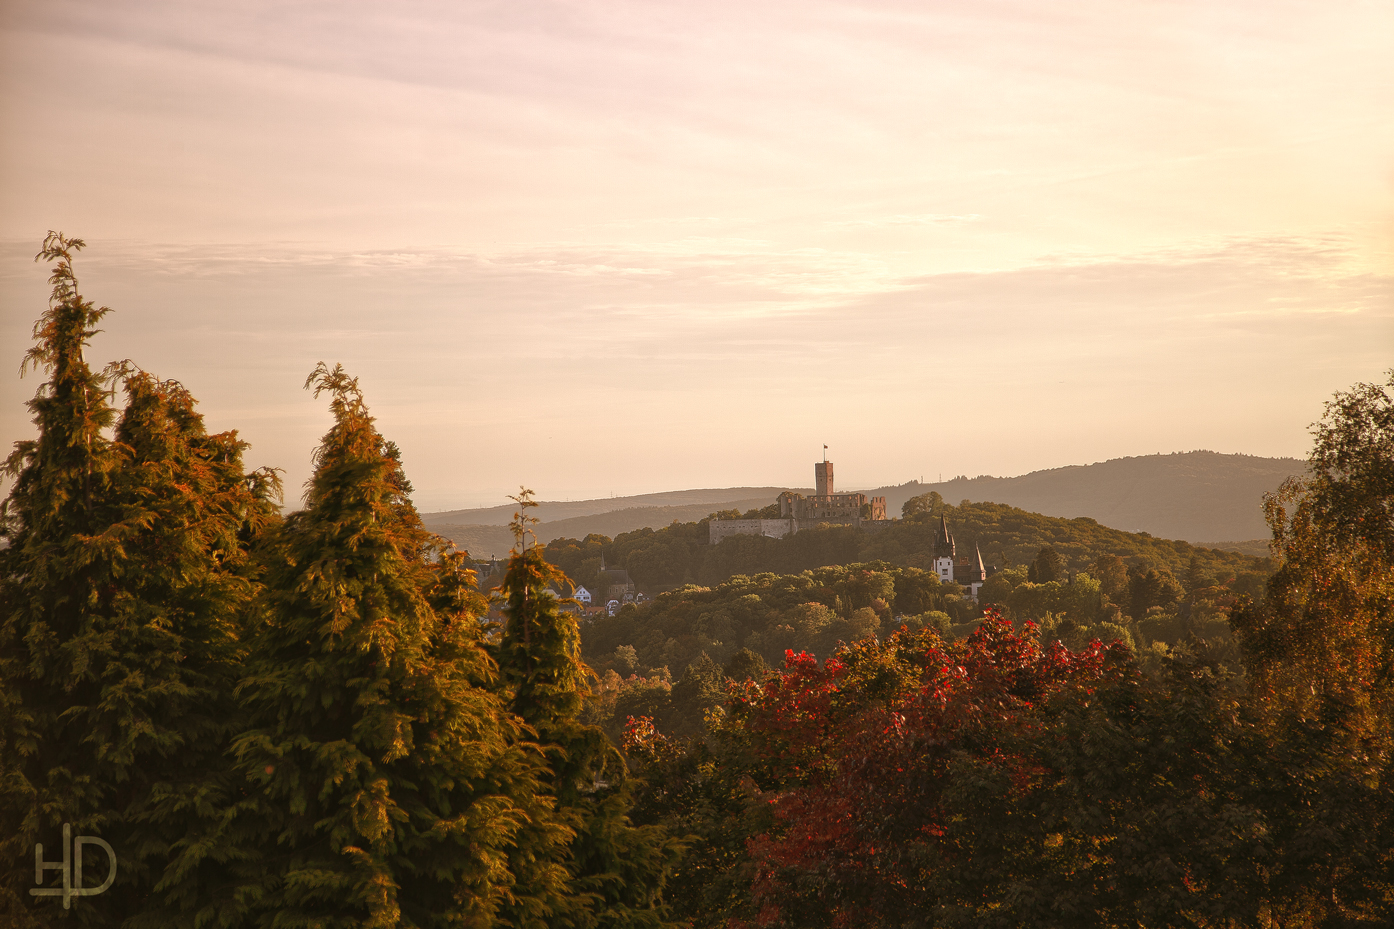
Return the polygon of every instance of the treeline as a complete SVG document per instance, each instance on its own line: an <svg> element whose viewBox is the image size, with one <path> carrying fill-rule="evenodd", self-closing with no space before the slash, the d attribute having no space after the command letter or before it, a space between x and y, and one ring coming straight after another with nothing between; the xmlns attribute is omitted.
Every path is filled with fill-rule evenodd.
<svg viewBox="0 0 1394 929"><path fill-rule="evenodd" d="M395 447L377 433L355 380L321 363L306 385L329 397L334 422L319 447L303 510L280 519L274 472L245 472L236 433L208 434L187 390L123 362L98 375L83 354L105 313L79 295L71 258L83 243L51 233L39 257L55 261L53 297L25 363L48 376L30 405L39 433L10 454L0 556L0 923L6 926L427 927L662 926L664 880L681 848L659 827L630 824L633 789L623 758L599 729L581 720L586 683L575 623L545 591L558 575L535 546L519 545L500 587L505 627L493 630L465 559L422 528ZM117 871L91 849L74 874L70 836L97 836L114 850ZM110 884L100 896L66 896L72 880L89 889ZM109 384L126 394L116 409Z"/></svg>
<svg viewBox="0 0 1394 929"><path fill-rule="evenodd" d="M903 508L902 517L877 532L839 526L799 532L778 540L759 536L733 536L711 546L707 520L623 533L613 539L594 533L583 539L555 539L546 545L546 557L587 589L604 588L600 567L625 568L641 590L656 592L691 584L714 586L738 575L792 574L829 565L883 561L894 566L929 569L940 515L947 518L962 556L979 547L986 563L1000 568L1027 567L1045 547L1060 555L1064 569L1071 574L1090 570L1102 556L1119 556L1129 566L1163 570L1178 578L1191 574L1256 592L1273 568L1271 560L1111 529L1090 518L1065 519L1032 513L1001 504L964 502L953 507L933 492L910 499Z"/></svg>
<svg viewBox="0 0 1394 929"><path fill-rule="evenodd" d="M931 627L950 638L968 636L989 604L1018 625L1032 620L1041 633L1078 649L1095 638L1125 643L1148 667L1181 642L1199 639L1214 647L1230 640L1227 612L1239 598L1261 595L1274 561L1111 529L1089 518L1062 519L990 503L947 504L932 491L906 501L900 519L875 532L839 526L803 531L781 539L738 535L710 545L707 520L621 534L613 540L600 534L548 542L545 556L604 601L611 577L600 569L622 567L642 590L666 591L645 605L625 605L617 615L590 619L582 630L585 659L600 676L588 717L617 738L629 714L648 715L664 734L693 735L721 689L722 672L732 660L745 669L780 665L787 650L828 657L840 644L897 630ZM948 520L961 555L981 549L986 564L999 566L973 603L957 584L941 584L930 569L940 518ZM765 511L717 513L712 518L775 516L777 504Z"/></svg>
<svg viewBox="0 0 1394 929"><path fill-rule="evenodd" d="M1067 619L1082 631L1105 622L1130 646L1154 643L1175 644L1188 636L1229 638L1224 611L1248 591L1236 589L1235 578L1218 584L1213 577L1193 572L1180 581L1165 569L1128 567L1118 556L1104 555L1088 571L1069 576L1049 572L1059 555L1044 547L1030 566L998 572L984 584L977 603L965 595L964 588L921 569L896 567L885 562L829 566L791 575L737 576L712 588L691 585L663 594L643 605L626 605L614 615L589 618L583 628L585 655L592 668L635 672L679 671L703 652L720 664L744 648L777 665L789 649L827 656L839 644L872 635L889 634L904 625L916 629L931 625L945 635L963 637L973 630L985 606L995 606L1018 625L1028 620L1056 628Z"/></svg>
<svg viewBox="0 0 1394 929"><path fill-rule="evenodd" d="M885 638L900 630L934 629L944 640L964 639L976 629L988 607L1020 628L1029 621L1040 638L1080 649L1095 640L1123 643L1149 671L1178 647L1198 644L1221 655L1232 640L1227 613L1246 592L1235 590L1235 578L1220 584L1193 564L1180 581L1164 569L1129 566L1117 555L1103 555L1086 571L1067 577L1060 555L1044 547L1030 565L996 573L983 587L978 603L966 597L962 586L917 568L899 568L883 562L826 567L791 575L737 576L711 589L693 585L659 595L655 600L587 620L582 629L583 657L600 676L591 711L594 720L617 738L628 716L649 716L664 735L695 735L706 712L717 704L723 677L742 680L783 664L787 651L829 657L841 646L871 637Z"/></svg>

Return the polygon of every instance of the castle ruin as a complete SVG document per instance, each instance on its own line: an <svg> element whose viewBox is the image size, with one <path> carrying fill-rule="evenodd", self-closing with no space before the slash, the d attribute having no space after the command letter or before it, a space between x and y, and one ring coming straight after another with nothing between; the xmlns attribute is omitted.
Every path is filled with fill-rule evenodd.
<svg viewBox="0 0 1394 929"><path fill-rule="evenodd" d="M772 538L781 538L802 530L832 525L847 525L862 528L872 528L888 522L884 496L869 498L863 493L835 493L832 461L815 462L815 494L808 496L790 491L779 494L780 518L711 519L709 523L709 540L712 545L733 535L761 535Z"/></svg>

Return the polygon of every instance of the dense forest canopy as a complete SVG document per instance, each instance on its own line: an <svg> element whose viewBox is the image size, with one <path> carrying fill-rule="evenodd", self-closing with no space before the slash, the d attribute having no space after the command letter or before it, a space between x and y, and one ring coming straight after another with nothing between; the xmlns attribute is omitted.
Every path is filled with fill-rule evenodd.
<svg viewBox="0 0 1394 929"><path fill-rule="evenodd" d="M356 378L321 362L306 380L331 413L302 510L282 516L275 472L245 470L237 433L208 434L188 390L125 361L96 372L85 357L107 313L81 296L73 261L83 242L53 233L42 246L55 286L25 363L46 378L29 404L38 432L9 455L0 548L0 925L22 927L500 927L764 927L1380 927L1394 910L1394 377L1337 394L1315 426L1311 470L1267 498L1274 558L1258 560L990 504L916 496L882 532L829 529L708 544L705 523L535 545L528 490L517 495L513 551L494 578L478 579L469 558L423 526L398 448L379 432ZM927 570L939 519L998 566L976 598ZM657 596L586 623L560 594L574 580L603 587L602 558ZM102 840L120 865L92 859L71 896L70 836Z"/></svg>
<svg viewBox="0 0 1394 929"><path fill-rule="evenodd" d="M1086 571L1102 556L1115 554L1131 564L1160 568L1180 577L1194 568L1219 583L1237 579L1247 590L1273 570L1271 562L1234 552L1211 549L1103 527L1091 518L1066 519L1044 516L1000 504L963 501L954 507L932 493L907 501L902 517L876 533L840 526L802 531L778 540L761 536L733 536L711 546L706 521L676 524L661 530L644 529L610 538L594 533L583 539L556 539L546 544L547 557L579 584L600 586L600 564L624 568L643 590L657 592L688 584L715 585L736 576L766 573L792 574L829 565L879 561L902 567L928 568L940 515L947 518L959 546L970 554L976 543L986 563L1001 568L1029 565L1044 546L1059 552L1069 573Z"/></svg>

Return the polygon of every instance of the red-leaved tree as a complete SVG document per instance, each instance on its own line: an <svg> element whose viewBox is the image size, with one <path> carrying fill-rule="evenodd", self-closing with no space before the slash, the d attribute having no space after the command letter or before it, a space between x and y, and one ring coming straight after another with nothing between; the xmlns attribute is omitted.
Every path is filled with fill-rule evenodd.
<svg viewBox="0 0 1394 929"><path fill-rule="evenodd" d="M924 921L954 898L974 896L980 875L997 870L957 825L968 815L1003 832L1013 831L1014 799L1049 776L1029 747L1045 730L1041 707L1066 694L1071 701L1086 700L1107 674L1110 650L1097 642L1077 654L1058 644L1044 648L1028 628L1019 633L999 615L990 613L980 628L965 641L948 643L931 632L897 634L883 644L871 638L847 647L821 666L811 656L788 654L785 668L761 686L749 685L729 702L729 725L740 725L748 734L754 777L774 815L774 827L748 843L755 870L752 892L756 926L854 926L894 917L897 923ZM987 794L993 803L970 802L973 794Z"/></svg>

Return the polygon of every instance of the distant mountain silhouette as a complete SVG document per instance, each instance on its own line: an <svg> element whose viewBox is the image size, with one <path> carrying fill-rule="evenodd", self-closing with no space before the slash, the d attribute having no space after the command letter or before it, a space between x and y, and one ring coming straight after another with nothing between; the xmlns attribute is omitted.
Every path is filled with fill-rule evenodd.
<svg viewBox="0 0 1394 929"><path fill-rule="evenodd" d="M770 504L786 487L736 487L720 489L695 489L576 501L542 501L530 514L544 523L638 508L713 507L695 518L703 518L714 510L735 508L734 502L753 501L745 509ZM463 525L507 526L517 510L516 505L510 503L493 507L455 510L422 514L427 523L443 523Z"/></svg>
<svg viewBox="0 0 1394 929"><path fill-rule="evenodd" d="M884 495L889 515L898 516L904 501L935 490L951 505L966 500L1002 503L1045 515L1070 518L1086 516L1112 528L1198 544L1240 548L1262 553L1258 541L1269 535L1262 513L1262 496L1307 467L1303 460L1198 451L1115 459L1099 463L1051 469L1008 478L982 476L931 483L916 482L866 490L867 495ZM534 512L540 541L564 537L582 538L591 531L612 537L624 532L702 519L714 511L734 509L743 511L770 504L785 488L811 494L810 488L740 487L721 489L699 489L571 502L545 501ZM477 556L504 555L513 543L506 527L517 507L511 505L423 514L426 525Z"/></svg>
<svg viewBox="0 0 1394 929"><path fill-rule="evenodd" d="M540 541L546 542L558 538L583 538L590 533L599 533L612 538L621 533L644 528L661 528L675 522L695 522L714 512L735 509L742 512L769 505L786 487L741 488L691 490L571 502L542 502L531 514L542 521L534 528ZM507 506L423 514L423 520L430 529L450 539L476 557L502 556L510 550L513 540L507 527L518 507L511 504Z"/></svg>
<svg viewBox="0 0 1394 929"><path fill-rule="evenodd" d="M1045 515L1072 518L1086 516L1112 528L1199 544L1263 539L1269 536L1262 509L1263 495L1276 489L1285 479L1305 472L1307 462L1290 458L1270 458L1196 451L1116 459L1094 464L1038 471L1012 478L981 477L926 484L916 482L867 492L886 495L888 512L898 514L903 502L919 494L937 490L947 503L956 504L965 499L1006 504Z"/></svg>

